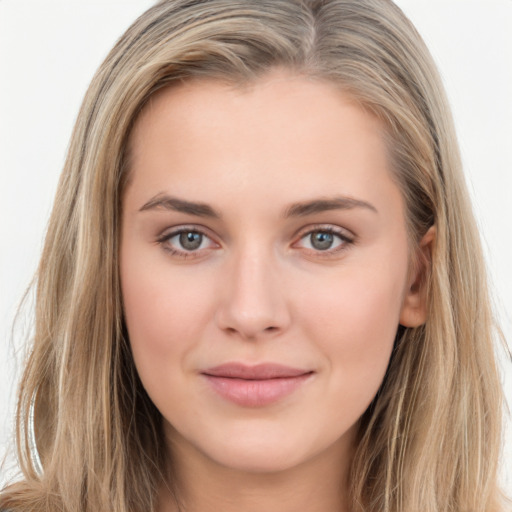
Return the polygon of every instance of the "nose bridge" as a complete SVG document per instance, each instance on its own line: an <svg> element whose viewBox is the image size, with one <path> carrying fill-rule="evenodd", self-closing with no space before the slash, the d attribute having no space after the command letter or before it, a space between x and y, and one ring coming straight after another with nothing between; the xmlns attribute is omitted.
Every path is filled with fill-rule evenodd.
<svg viewBox="0 0 512 512"><path fill-rule="evenodd" d="M226 264L225 280L222 285L222 299L219 304L218 319L220 327L231 332L237 332L242 338L255 338L263 334L283 330L289 322L289 314L284 290L280 283L280 273L277 259L271 248L249 241L240 245L231 255Z"/></svg>

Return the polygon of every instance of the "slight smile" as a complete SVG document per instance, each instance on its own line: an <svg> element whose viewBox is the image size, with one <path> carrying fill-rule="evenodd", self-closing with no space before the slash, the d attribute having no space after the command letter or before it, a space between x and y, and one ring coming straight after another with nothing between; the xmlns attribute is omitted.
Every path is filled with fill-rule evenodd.
<svg viewBox="0 0 512 512"><path fill-rule="evenodd" d="M201 373L216 392L222 397L240 406L249 407L260 407L272 404L291 394L312 377L314 371L301 369L270 363L265 363L251 366L240 363L226 363L206 370Z"/></svg>

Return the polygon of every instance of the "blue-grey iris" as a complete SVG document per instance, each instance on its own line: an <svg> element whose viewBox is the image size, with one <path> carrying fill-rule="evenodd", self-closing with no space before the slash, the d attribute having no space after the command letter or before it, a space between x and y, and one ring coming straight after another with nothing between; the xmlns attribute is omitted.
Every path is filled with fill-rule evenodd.
<svg viewBox="0 0 512 512"><path fill-rule="evenodd" d="M194 232L182 232L179 237L179 241L181 246L185 249L191 251L198 249L201 245L204 236L200 233Z"/></svg>
<svg viewBox="0 0 512 512"><path fill-rule="evenodd" d="M311 234L311 244L315 249L320 250L325 250L329 249L332 245L334 241L334 237L332 233L319 231Z"/></svg>

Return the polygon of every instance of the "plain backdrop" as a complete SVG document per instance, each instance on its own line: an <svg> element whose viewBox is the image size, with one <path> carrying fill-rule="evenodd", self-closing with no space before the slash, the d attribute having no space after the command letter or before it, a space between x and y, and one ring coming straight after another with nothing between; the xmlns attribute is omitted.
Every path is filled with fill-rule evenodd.
<svg viewBox="0 0 512 512"><path fill-rule="evenodd" d="M0 459L11 442L14 395L19 374L21 349L28 323L23 316L13 332L12 327L15 311L36 267L59 174L62 167L69 138L80 103L94 72L116 40L135 18L154 2L147 0L0 0ZM512 0L397 0L398 4L412 20L426 41L441 71L455 118L466 173L485 247L499 314L504 332L510 344L512 335ZM508 494L512 495L512 426L509 418L502 467L503 480ZM502 355L501 368L508 401L512 404L512 364ZM11 464L9 460L0 474L0 488L9 475Z"/></svg>

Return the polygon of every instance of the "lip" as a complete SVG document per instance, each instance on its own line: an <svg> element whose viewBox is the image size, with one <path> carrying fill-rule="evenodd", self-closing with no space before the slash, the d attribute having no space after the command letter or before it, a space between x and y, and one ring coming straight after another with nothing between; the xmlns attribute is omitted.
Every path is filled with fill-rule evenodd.
<svg viewBox="0 0 512 512"><path fill-rule="evenodd" d="M291 394L303 385L315 373L311 370L290 367L272 363L265 363L252 366L239 363L226 363L200 372L216 393L223 398L240 406L249 407L260 407L274 403Z"/></svg>

